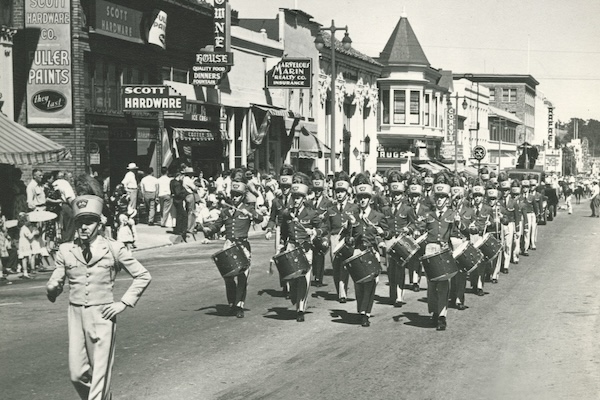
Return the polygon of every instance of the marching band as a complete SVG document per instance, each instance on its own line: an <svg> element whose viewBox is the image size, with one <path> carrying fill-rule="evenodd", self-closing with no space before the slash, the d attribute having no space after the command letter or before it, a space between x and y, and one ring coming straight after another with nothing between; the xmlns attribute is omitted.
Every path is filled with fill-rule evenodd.
<svg viewBox="0 0 600 400"><path fill-rule="evenodd" d="M518 264L519 256L529 256L529 250L536 250L538 224L544 212L544 197L534 176L522 181L509 179L503 171L497 176L482 169L477 179L448 172L419 174L388 170L384 180L386 185L383 191L374 186L368 173L359 173L352 178L345 172L337 173L330 183L318 169L310 177L285 164L281 169L278 189L270 211L265 238L270 240L275 232L275 254L271 262L277 267L283 292L296 308L296 321L304 322L310 286L324 287L325 257L329 252L336 298L341 303L347 303L352 278L357 310L357 320L364 327L369 327L377 287L382 271L386 270L390 298L380 303L400 307L405 304L407 288L419 293L423 272L427 279L427 298L428 310L437 329L443 332L447 327L448 307L466 310L465 293L469 282L474 295L484 296L483 286L487 281L497 285L500 272L507 274L511 264ZM203 229L208 234L218 232L224 225L226 240L224 249L212 256L225 280L227 298L233 314L242 319L250 265L250 247L247 237L251 221L260 222L264 216L243 201L247 185L242 180L233 182L228 207L214 224Z"/></svg>

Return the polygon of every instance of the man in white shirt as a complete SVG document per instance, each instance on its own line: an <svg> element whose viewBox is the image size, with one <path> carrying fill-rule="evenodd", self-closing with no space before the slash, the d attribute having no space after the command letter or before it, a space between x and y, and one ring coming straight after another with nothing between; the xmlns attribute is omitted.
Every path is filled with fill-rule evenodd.
<svg viewBox="0 0 600 400"><path fill-rule="evenodd" d="M27 203L29 210L34 211L39 210L41 211L46 209L46 198L42 182L43 174L41 170L37 169L33 169L32 174L32 179L26 187Z"/></svg>
<svg viewBox="0 0 600 400"><path fill-rule="evenodd" d="M121 182L124 186L126 190L129 195L129 206L133 209L137 210L137 199L138 185L136 175L138 168L136 163L129 163L127 169L128 171Z"/></svg>
<svg viewBox="0 0 600 400"><path fill-rule="evenodd" d="M182 173L183 174L182 183L183 187L188 193L185 199L185 204L188 218L187 227L187 232L191 232L194 230L196 223L196 218L194 213L195 207L195 198L194 193L197 193L198 189L193 178L194 172L193 167L185 167Z"/></svg>
<svg viewBox="0 0 600 400"><path fill-rule="evenodd" d="M144 177L140 182L140 187L147 214L147 224L150 226L154 225L155 217L156 204L156 200L158 196L158 179L152 175L154 171L152 167L149 167Z"/></svg>
<svg viewBox="0 0 600 400"><path fill-rule="evenodd" d="M170 185L172 178L168 176L168 167L161 167L161 176L158 180L158 198L160 206L161 216L161 227L166 227L167 221L173 204L172 200L172 196L171 192Z"/></svg>
<svg viewBox="0 0 600 400"><path fill-rule="evenodd" d="M52 184L54 189L60 192L62 202L60 220L62 227L60 234L60 243L71 241L74 239L75 225L73 215L73 210L71 207L71 203L75 198L75 193L70 183L63 178L58 178Z"/></svg>
<svg viewBox="0 0 600 400"><path fill-rule="evenodd" d="M590 206L592 213L591 217L595 217L600 218L600 187L598 183L598 179L594 178L592 183L591 190L590 202Z"/></svg>

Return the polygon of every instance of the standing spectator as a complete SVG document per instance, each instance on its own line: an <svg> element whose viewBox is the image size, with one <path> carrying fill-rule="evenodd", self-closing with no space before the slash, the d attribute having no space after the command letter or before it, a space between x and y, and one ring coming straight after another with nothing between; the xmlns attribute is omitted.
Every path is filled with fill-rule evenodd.
<svg viewBox="0 0 600 400"><path fill-rule="evenodd" d="M104 193L106 197L105 201L107 200L110 195L111 191L110 172L108 168L104 168L106 169L103 169L102 178L103 176L102 184L102 188Z"/></svg>
<svg viewBox="0 0 600 400"><path fill-rule="evenodd" d="M18 246L18 258L21 265L21 269L22 275L18 277L21 279L31 279L29 272L34 272L34 256L32 250L32 244L36 236L39 236L39 231L29 222L27 214L22 211L18 216L19 237Z"/></svg>
<svg viewBox="0 0 600 400"><path fill-rule="evenodd" d="M23 181L21 180L22 176L22 172L19 168L15 168L12 172L11 183L11 187L12 206L12 213L6 215L12 216L11 220L12 219L17 219L19 214L22 212L28 212L29 210L27 203L27 192L26 187Z"/></svg>
<svg viewBox="0 0 600 400"><path fill-rule="evenodd" d="M46 210L46 198L42 181L43 179L43 174L41 170L37 169L33 169L32 174L32 178L26 188L27 202L28 207L30 211L42 210Z"/></svg>
<svg viewBox="0 0 600 400"><path fill-rule="evenodd" d="M54 213L60 216L61 212L61 205L62 201L60 192L53 187L53 183L56 177L57 171L50 173L45 173L43 180L46 199L46 210ZM60 217L46 223L46 236L50 249L55 249L57 233L60 229Z"/></svg>
<svg viewBox="0 0 600 400"><path fill-rule="evenodd" d="M181 235L185 241L187 233L187 214L184 207L185 200L188 193L183 186L182 179L183 181L183 173L185 167L180 170L178 174L170 183L170 187L172 196L173 206L175 210L176 224L173 233L176 235Z"/></svg>
<svg viewBox="0 0 600 400"><path fill-rule="evenodd" d="M10 247L10 239L7 234L7 230L5 224L6 220L4 215L2 213L2 208L0 204L0 262L2 269L2 274L0 277L0 281L8 281L9 269L9 255L8 250Z"/></svg>
<svg viewBox="0 0 600 400"><path fill-rule="evenodd" d="M140 182L140 186L143 198L147 213L147 224L150 226L154 225L155 220L156 200L158 196L158 179L152 175L154 171L152 167L149 167L144 177Z"/></svg>
<svg viewBox="0 0 600 400"><path fill-rule="evenodd" d="M224 174L224 191L227 197L230 197L230 193L232 180L231 175L232 171L230 170L229 170L225 173Z"/></svg>
<svg viewBox="0 0 600 400"><path fill-rule="evenodd" d="M125 189L129 195L130 204L132 208L137 209L137 199L138 185L136 176L138 168L136 163L129 163L127 169L128 171L121 182L124 185Z"/></svg>
<svg viewBox="0 0 600 400"><path fill-rule="evenodd" d="M275 199L278 188L279 187L277 181L274 179L272 174L267 174L264 181L265 197L266 205L269 211L271 210L273 201Z"/></svg>
<svg viewBox="0 0 600 400"><path fill-rule="evenodd" d="M566 206L567 208L568 214L572 214L572 198L574 186L574 183L569 183L564 185L563 196L564 194Z"/></svg>
<svg viewBox="0 0 600 400"><path fill-rule="evenodd" d="M70 183L63 178L54 180L52 184L53 188L59 192L61 197L61 211L59 219L59 223L62 229L57 235L60 239L60 242L72 241L74 238L75 228L72 209L70 205L72 200L75 198L75 193Z"/></svg>
<svg viewBox="0 0 600 400"><path fill-rule="evenodd" d="M158 197L160 208L161 216L160 223L161 227L167 227L167 223L168 221L171 228L172 226L171 221L169 221L169 218L173 204L172 201L172 196L170 188L170 184L172 179L168 174L168 167L161 167L161 177L157 179L158 187Z"/></svg>
<svg viewBox="0 0 600 400"><path fill-rule="evenodd" d="M186 192L185 203L185 208L187 216L187 226L184 233L192 232L195 228L196 221L196 217L194 213L195 210L196 196L198 190L193 178L191 177L194 175L194 171L192 167L186 167L183 169L181 182Z"/></svg>
<svg viewBox="0 0 600 400"><path fill-rule="evenodd" d="M257 201L260 195L259 188L258 188L254 179L254 174L252 170L246 170L245 173L245 179L247 182L246 203L253 208L256 208Z"/></svg>
<svg viewBox="0 0 600 400"><path fill-rule="evenodd" d="M223 172L216 178L215 183L215 190L216 194L224 194L225 192L225 178L226 174L227 173Z"/></svg>
<svg viewBox="0 0 600 400"><path fill-rule="evenodd" d="M136 247L135 243L137 238L137 232L135 226L135 222L134 218L137 214L137 210L133 209L129 204L126 213L120 214L118 218L119 222L119 226L117 230L117 240L121 242L125 245L128 250L135 249Z"/></svg>
<svg viewBox="0 0 600 400"><path fill-rule="evenodd" d="M600 218L600 189L597 178L594 178L592 182L590 200L590 205L592 212L591 218L592 217Z"/></svg>

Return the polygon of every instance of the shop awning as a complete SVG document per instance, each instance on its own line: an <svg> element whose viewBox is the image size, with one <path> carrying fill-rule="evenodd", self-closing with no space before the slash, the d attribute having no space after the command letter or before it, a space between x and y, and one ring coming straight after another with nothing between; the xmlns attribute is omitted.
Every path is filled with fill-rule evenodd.
<svg viewBox="0 0 600 400"><path fill-rule="evenodd" d="M0 163L7 164L40 164L54 162L64 159L70 159L71 155L70 150L38 133L31 130L11 120L3 114L0 113Z"/></svg>
<svg viewBox="0 0 600 400"><path fill-rule="evenodd" d="M252 104L252 108L253 107L268 113L269 115L274 116L294 118L301 118L302 116L296 113L291 110L280 108L272 107L272 106L256 104Z"/></svg>
<svg viewBox="0 0 600 400"><path fill-rule="evenodd" d="M420 164L414 163L414 166L419 170L426 170L430 171L435 174L439 173L440 172L450 170L447 167L439 164L428 161L429 162L419 163Z"/></svg>
<svg viewBox="0 0 600 400"><path fill-rule="evenodd" d="M173 128L173 132L174 140L179 141L193 141L200 142L215 141L215 133L208 129L177 128Z"/></svg>
<svg viewBox="0 0 600 400"><path fill-rule="evenodd" d="M316 159L330 156L330 148L326 145L313 133L304 128L301 128L296 142L298 147L290 150L294 155L295 157L300 158Z"/></svg>

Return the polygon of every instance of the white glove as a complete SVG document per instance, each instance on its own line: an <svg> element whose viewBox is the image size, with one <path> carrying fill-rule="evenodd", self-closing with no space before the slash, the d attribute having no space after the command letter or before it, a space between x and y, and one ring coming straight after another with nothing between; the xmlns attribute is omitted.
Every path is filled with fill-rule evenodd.
<svg viewBox="0 0 600 400"><path fill-rule="evenodd" d="M267 240L271 240L273 235L271 231L267 231L265 235L265 239Z"/></svg>

